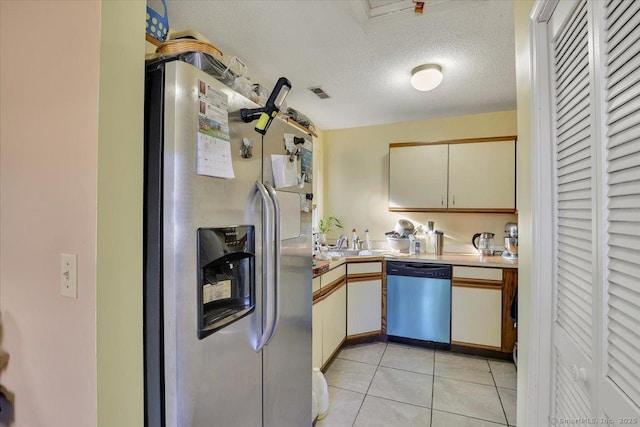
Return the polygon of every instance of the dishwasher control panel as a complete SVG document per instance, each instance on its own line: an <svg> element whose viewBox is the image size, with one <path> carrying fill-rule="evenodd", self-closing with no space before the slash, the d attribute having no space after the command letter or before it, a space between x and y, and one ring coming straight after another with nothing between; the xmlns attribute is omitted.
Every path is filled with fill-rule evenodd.
<svg viewBox="0 0 640 427"><path fill-rule="evenodd" d="M387 275L405 276L412 277L436 278L441 279L450 279L452 274L452 269L451 265L434 264L426 263L404 262L399 262L393 261L391 262L387 262L387 266L386 271Z"/></svg>

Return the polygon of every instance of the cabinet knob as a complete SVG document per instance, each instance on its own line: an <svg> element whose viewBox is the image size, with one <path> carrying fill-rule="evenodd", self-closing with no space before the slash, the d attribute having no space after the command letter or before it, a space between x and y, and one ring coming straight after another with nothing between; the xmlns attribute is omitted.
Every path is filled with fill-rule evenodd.
<svg viewBox="0 0 640 427"><path fill-rule="evenodd" d="M441 196L441 206L444 206L444 198L445 197Z"/></svg>
<svg viewBox="0 0 640 427"><path fill-rule="evenodd" d="M455 205L455 195L453 195L452 203L454 207Z"/></svg>

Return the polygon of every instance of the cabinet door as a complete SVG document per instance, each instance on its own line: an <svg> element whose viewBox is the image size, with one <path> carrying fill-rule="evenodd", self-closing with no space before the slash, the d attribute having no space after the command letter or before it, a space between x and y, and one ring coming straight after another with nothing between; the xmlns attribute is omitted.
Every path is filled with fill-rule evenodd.
<svg viewBox="0 0 640 427"><path fill-rule="evenodd" d="M380 278L375 280L357 281L349 281L347 285L348 296L347 301L347 334L348 336L372 332L379 332L381 329L381 310L382 282Z"/></svg>
<svg viewBox="0 0 640 427"><path fill-rule="evenodd" d="M312 312L312 367L321 367L323 363L322 335L323 327L323 306L324 301L319 301L313 305Z"/></svg>
<svg viewBox="0 0 640 427"><path fill-rule="evenodd" d="M320 276L321 280L320 285L321 288L326 288L326 287L343 278L346 274L346 263L332 269L325 273Z"/></svg>
<svg viewBox="0 0 640 427"><path fill-rule="evenodd" d="M447 195L447 167L448 145L444 144L437 145L390 146L389 181L389 210L418 209L446 209Z"/></svg>
<svg viewBox="0 0 640 427"><path fill-rule="evenodd" d="M322 333L322 361L324 365L327 361L342 342L346 335L346 286L342 285L340 288L333 292L323 300Z"/></svg>
<svg viewBox="0 0 640 427"><path fill-rule="evenodd" d="M501 347L502 299L502 291L497 288L481 288L454 286L452 290L452 336L451 340L460 343L467 343L490 347L494 347L499 351Z"/></svg>
<svg viewBox="0 0 640 427"><path fill-rule="evenodd" d="M462 209L485 209L492 210L496 209L515 210L515 140L505 141L453 144L449 145L449 181L448 204L449 210Z"/></svg>
<svg viewBox="0 0 640 427"><path fill-rule="evenodd" d="M382 274L382 262L350 262L348 265L348 275L375 274Z"/></svg>

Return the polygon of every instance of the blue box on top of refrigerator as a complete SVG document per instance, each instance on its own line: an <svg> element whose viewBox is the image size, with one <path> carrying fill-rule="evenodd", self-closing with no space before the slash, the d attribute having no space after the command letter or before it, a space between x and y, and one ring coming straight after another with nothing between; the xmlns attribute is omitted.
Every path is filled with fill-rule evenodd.
<svg viewBox="0 0 640 427"><path fill-rule="evenodd" d="M145 131L144 293L145 425L173 427L298 427L311 425L311 322L312 304L311 277L311 170L285 147L288 140L304 138L305 155L312 153L312 137L276 117L264 137L254 130L255 123L243 123L239 110L259 106L232 90L219 78L224 67L216 59L200 53L188 53L149 61L146 66ZM295 180L273 185L272 159L291 158L290 172Z"/></svg>

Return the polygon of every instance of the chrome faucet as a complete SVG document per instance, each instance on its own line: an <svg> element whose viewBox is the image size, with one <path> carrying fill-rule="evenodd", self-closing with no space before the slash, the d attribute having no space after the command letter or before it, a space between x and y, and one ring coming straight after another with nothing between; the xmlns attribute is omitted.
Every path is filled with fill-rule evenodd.
<svg viewBox="0 0 640 427"><path fill-rule="evenodd" d="M358 236L355 236L352 240L352 250L359 250L360 248L360 240Z"/></svg>
<svg viewBox="0 0 640 427"><path fill-rule="evenodd" d="M348 246L348 241L346 237L345 236L341 234L337 240L336 245L336 249L340 250L340 248L341 250L344 244L345 246L345 242Z"/></svg>

